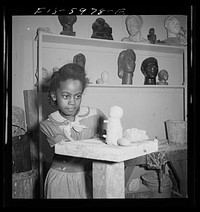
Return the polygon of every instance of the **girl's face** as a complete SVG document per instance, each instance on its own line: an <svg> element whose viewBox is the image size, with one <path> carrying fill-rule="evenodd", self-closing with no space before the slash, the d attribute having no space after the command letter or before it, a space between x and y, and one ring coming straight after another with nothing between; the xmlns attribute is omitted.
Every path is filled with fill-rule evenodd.
<svg viewBox="0 0 200 212"><path fill-rule="evenodd" d="M82 94L83 92L82 87L82 83L78 80L68 79L65 81L61 81L60 83L60 87L58 87L55 94L52 93L52 99L57 101L58 108L62 116L63 116L71 121L73 121L74 117L77 113L80 107L80 106L82 99Z"/></svg>

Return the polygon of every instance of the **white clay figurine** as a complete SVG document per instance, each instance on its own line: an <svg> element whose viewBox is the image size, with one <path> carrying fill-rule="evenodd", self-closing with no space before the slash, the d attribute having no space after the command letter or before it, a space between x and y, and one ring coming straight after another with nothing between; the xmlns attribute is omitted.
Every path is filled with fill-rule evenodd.
<svg viewBox="0 0 200 212"><path fill-rule="evenodd" d="M109 73L106 71L105 71L101 73L101 78L100 78L96 80L96 84L110 84L109 77Z"/></svg>
<svg viewBox="0 0 200 212"><path fill-rule="evenodd" d="M122 138L123 134L123 129L121 123L121 119L123 115L123 109L121 107L117 106L113 106L110 108L109 119L104 121L106 124L107 122L107 135L105 136L106 138L106 143L109 145L118 145L117 141L121 138Z"/></svg>

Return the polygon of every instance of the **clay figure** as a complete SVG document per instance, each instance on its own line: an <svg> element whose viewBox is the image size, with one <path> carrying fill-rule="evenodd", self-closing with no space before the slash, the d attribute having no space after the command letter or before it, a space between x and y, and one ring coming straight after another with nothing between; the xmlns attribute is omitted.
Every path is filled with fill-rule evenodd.
<svg viewBox="0 0 200 212"><path fill-rule="evenodd" d="M49 74L48 70L46 68L42 67L42 85L48 85L48 81L50 77ZM39 84L38 80L39 72L37 68L35 75L35 76L37 80L36 84L33 86L36 86L36 88Z"/></svg>
<svg viewBox="0 0 200 212"><path fill-rule="evenodd" d="M59 21L63 28L63 31L59 33L62 35L66 35L75 36L76 34L77 33L73 31L73 26L74 24L77 20L77 16L75 15L58 15L58 17Z"/></svg>
<svg viewBox="0 0 200 212"><path fill-rule="evenodd" d="M106 71L104 71L103 73L102 71L101 78L97 79L96 82L98 84L110 84L109 77L109 73Z"/></svg>
<svg viewBox="0 0 200 212"><path fill-rule="evenodd" d="M73 57L73 63L75 63L79 65L85 69L86 57L81 53L78 54Z"/></svg>
<svg viewBox="0 0 200 212"><path fill-rule="evenodd" d="M149 43L149 41L142 36L141 29L143 24L143 20L141 16L137 15L131 15L127 16L127 17L125 21L127 31L129 35L129 37L125 37L120 41L133 42L142 42Z"/></svg>
<svg viewBox="0 0 200 212"><path fill-rule="evenodd" d="M148 33L147 37L151 44L155 44L156 43L156 39L155 30L154 28L150 28L149 31L149 35Z"/></svg>
<svg viewBox="0 0 200 212"><path fill-rule="evenodd" d="M181 29L179 33L180 44L185 45L183 46L187 45L187 30L184 30L184 28L182 26Z"/></svg>
<svg viewBox="0 0 200 212"><path fill-rule="evenodd" d="M117 106L112 106L110 109L109 116L108 120L104 120L105 123L107 123L107 135L105 136L106 138L105 142L109 145L118 145L117 141L121 138L123 137L123 130L121 122L121 118L123 117L123 109L121 107Z"/></svg>
<svg viewBox="0 0 200 212"><path fill-rule="evenodd" d="M107 24L103 18L97 18L93 24L92 25L93 34L92 34L91 38L95 38L104 39L113 40L112 32L112 28Z"/></svg>
<svg viewBox="0 0 200 212"><path fill-rule="evenodd" d="M73 57L73 63L80 65L85 71L86 58L84 54L80 53L78 54ZM91 83L88 77L86 77L87 83L87 84L91 84Z"/></svg>
<svg viewBox="0 0 200 212"><path fill-rule="evenodd" d="M122 84L132 84L133 73L134 73L135 68L136 64L135 63L136 59L136 55L134 51L132 49L128 49L123 51L119 54L118 61L118 74L119 78L122 78Z"/></svg>
<svg viewBox="0 0 200 212"><path fill-rule="evenodd" d="M158 79L160 81L156 83L159 85L168 85L167 79L168 81L169 76L168 72L165 70L163 69L159 71L158 74Z"/></svg>
<svg viewBox="0 0 200 212"><path fill-rule="evenodd" d="M59 69L56 65L54 68L53 66L52 73L53 73L60 70Z"/></svg>
<svg viewBox="0 0 200 212"><path fill-rule="evenodd" d="M145 76L144 85L156 85L156 77L158 73L158 64L157 59L153 57L148 57L150 58L146 58L142 63L141 66L141 70L144 76Z"/></svg>

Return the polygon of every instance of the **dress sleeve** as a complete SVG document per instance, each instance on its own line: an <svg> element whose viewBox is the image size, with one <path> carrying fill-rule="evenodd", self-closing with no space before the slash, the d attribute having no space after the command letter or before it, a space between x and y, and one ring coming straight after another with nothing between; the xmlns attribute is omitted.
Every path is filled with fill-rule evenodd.
<svg viewBox="0 0 200 212"><path fill-rule="evenodd" d="M47 139L47 140L52 148L55 144L64 140L65 141L69 141L68 137L67 139L63 132L59 127L59 126L48 120L45 121L40 123L40 130L46 135Z"/></svg>

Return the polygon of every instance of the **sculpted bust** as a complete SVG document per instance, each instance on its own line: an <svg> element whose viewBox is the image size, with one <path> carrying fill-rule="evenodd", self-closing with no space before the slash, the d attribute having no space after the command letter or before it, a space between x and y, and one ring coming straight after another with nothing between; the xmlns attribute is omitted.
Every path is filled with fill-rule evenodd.
<svg viewBox="0 0 200 212"><path fill-rule="evenodd" d="M135 53L132 49L128 49L123 51L119 54L118 61L118 75L121 79L122 77L122 84L132 84L133 73L135 69L136 54Z"/></svg>
<svg viewBox="0 0 200 212"><path fill-rule="evenodd" d="M77 33L73 32L73 25L77 20L77 16L75 15L58 15L58 17L59 21L63 28L63 31L59 34L64 35L68 35L75 36L75 34Z"/></svg>
<svg viewBox="0 0 200 212"><path fill-rule="evenodd" d="M150 58L146 58L142 63L141 66L141 70L144 76L145 76L144 85L156 85L156 77L158 73L158 64L157 59L153 57L148 57Z"/></svg>
<svg viewBox="0 0 200 212"><path fill-rule="evenodd" d="M79 65L85 69L86 57L85 58L84 54L80 53L76 55L73 57L73 63L75 63Z"/></svg>
<svg viewBox="0 0 200 212"><path fill-rule="evenodd" d="M165 20L164 22L164 26L167 32L167 39L165 41L166 44L171 45L181 45L180 40L181 26L179 21L176 17L172 16L168 16Z"/></svg>
<svg viewBox="0 0 200 212"><path fill-rule="evenodd" d="M113 40L112 32L112 28L107 24L103 18L97 18L93 24L92 25L93 34L92 34L91 38L105 39L112 40Z"/></svg>
<svg viewBox="0 0 200 212"><path fill-rule="evenodd" d="M166 70L162 69L163 70L160 70L158 74L158 79L160 81L156 84L161 85L168 85L167 79L168 81L169 76L168 72Z"/></svg>
<svg viewBox="0 0 200 212"><path fill-rule="evenodd" d="M137 15L131 15L127 16L127 17L125 21L127 32L128 30L129 37L125 37L120 41L133 42L142 42L149 43L148 40L143 37L141 33L141 29L143 24L143 20L141 16Z"/></svg>

